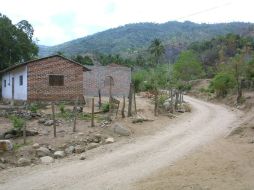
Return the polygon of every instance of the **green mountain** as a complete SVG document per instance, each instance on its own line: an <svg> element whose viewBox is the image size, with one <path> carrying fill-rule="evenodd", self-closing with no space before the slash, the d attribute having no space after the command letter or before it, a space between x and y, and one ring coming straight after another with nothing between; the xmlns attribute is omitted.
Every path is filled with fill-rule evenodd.
<svg viewBox="0 0 254 190"><path fill-rule="evenodd" d="M214 37L220 35L225 35L229 33L233 33L241 35L248 35L253 34L254 28L254 24L238 22L214 24L198 24L187 21L182 23L182 22L171 21L162 24L150 23L144 23L130 24L101 32L92 35L77 39L61 44L54 46L39 46L39 57L55 54L57 52L63 52L65 55L70 56L80 54L90 53L119 54L123 56L129 56L146 49L154 38L160 38L166 46L167 52L167 56L181 49L185 48L192 42L205 40L209 40Z"/></svg>

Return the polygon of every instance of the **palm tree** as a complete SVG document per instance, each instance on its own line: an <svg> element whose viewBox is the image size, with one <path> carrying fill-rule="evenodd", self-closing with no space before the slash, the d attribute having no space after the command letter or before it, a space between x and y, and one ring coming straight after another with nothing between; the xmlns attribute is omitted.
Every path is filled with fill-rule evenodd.
<svg viewBox="0 0 254 190"><path fill-rule="evenodd" d="M154 56L157 66L159 63L159 59L161 56L162 55L165 53L165 49L160 39L156 38L151 42L151 45L149 47L149 52Z"/></svg>

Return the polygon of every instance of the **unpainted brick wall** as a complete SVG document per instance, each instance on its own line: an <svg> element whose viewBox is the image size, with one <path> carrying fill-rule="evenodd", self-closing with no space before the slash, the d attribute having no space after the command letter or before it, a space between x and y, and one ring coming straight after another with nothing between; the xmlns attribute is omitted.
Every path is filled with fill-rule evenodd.
<svg viewBox="0 0 254 190"><path fill-rule="evenodd" d="M108 76L110 76L113 78L114 84L112 87L112 92L113 96L128 96L131 80L131 68L119 66L93 66L88 68L92 70L84 73L84 95L87 96L98 96L98 91L100 88L102 96L108 96L109 94L109 81Z"/></svg>
<svg viewBox="0 0 254 190"><path fill-rule="evenodd" d="M60 57L50 57L50 58L32 62L28 64L28 101L34 101L38 100L47 101L73 100L78 98L82 98L83 94L83 66L79 65L67 60ZM53 75L64 75L64 86L49 86L49 79L48 75Z"/></svg>

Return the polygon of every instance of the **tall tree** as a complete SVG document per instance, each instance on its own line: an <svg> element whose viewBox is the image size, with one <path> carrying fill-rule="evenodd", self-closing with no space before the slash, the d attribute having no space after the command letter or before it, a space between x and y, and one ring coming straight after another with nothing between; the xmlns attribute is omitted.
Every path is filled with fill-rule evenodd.
<svg viewBox="0 0 254 190"><path fill-rule="evenodd" d="M150 46L149 47L149 51L154 58L157 65L159 64L160 57L165 53L165 49L163 44L162 43L160 39L157 38L152 41Z"/></svg>
<svg viewBox="0 0 254 190"><path fill-rule="evenodd" d="M26 61L33 58L33 57L37 56L38 51L38 47L37 46L33 41L32 36L33 38L33 29L31 25L26 21L24 20L20 22L16 25L13 25L10 19L4 15L3 16L0 12L0 70L1 70L16 63Z"/></svg>
<svg viewBox="0 0 254 190"><path fill-rule="evenodd" d="M190 51L183 51L179 56L179 57L174 65L174 74L176 78L181 80L183 81L187 81L200 78L201 77L204 75L204 71L202 65L197 56L194 52Z"/></svg>

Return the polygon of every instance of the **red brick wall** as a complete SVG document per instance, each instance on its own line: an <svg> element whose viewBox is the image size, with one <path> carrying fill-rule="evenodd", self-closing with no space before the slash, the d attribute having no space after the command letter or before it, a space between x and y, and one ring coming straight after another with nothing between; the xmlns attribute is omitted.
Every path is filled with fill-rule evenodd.
<svg viewBox="0 0 254 190"><path fill-rule="evenodd" d="M83 95L83 67L68 60L64 59L60 57L50 57L50 58L32 62L28 64L28 101L34 101L38 100L47 101L73 100L75 100L78 96L80 99ZM49 81L48 76L53 74L58 75L64 75L64 86L49 86Z"/></svg>

